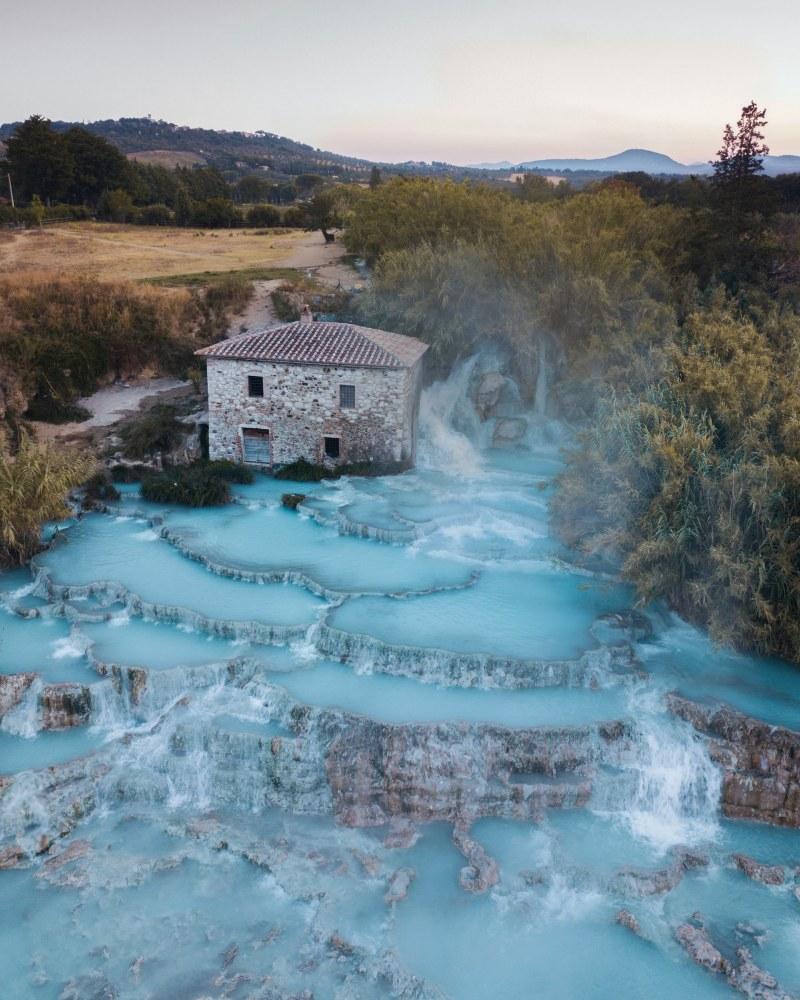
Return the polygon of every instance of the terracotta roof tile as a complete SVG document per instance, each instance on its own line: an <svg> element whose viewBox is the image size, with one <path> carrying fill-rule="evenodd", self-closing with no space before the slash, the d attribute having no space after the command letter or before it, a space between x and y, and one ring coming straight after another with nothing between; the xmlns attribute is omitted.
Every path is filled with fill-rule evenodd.
<svg viewBox="0 0 800 1000"><path fill-rule="evenodd" d="M427 345L418 339L399 334L344 323L324 322L301 323L295 322L225 340L200 350L195 354L208 358L273 362L297 364L338 365L349 367L392 368L410 367L427 351Z"/></svg>

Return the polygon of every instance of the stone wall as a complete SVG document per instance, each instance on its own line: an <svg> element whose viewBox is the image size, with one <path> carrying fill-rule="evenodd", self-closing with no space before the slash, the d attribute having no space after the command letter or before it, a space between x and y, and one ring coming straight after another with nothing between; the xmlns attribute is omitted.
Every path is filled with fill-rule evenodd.
<svg viewBox="0 0 800 1000"><path fill-rule="evenodd" d="M287 464L301 458L318 464L324 460L324 436L340 437L340 462L413 460L415 453L418 405L421 380L421 361L411 369L373 369L209 359L207 365L209 404L209 457L242 461L242 427L264 428L270 431L273 465ZM339 385L355 385L356 406L350 410L339 408ZM248 379L253 374L264 379L264 398L248 396Z"/></svg>

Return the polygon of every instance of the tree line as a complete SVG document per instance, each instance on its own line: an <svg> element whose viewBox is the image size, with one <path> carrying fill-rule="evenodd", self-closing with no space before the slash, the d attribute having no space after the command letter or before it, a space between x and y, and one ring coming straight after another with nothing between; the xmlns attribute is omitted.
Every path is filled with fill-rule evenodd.
<svg viewBox="0 0 800 1000"><path fill-rule="evenodd" d="M577 192L536 178L505 192L496 187L395 179L366 194L353 208L345 236L348 248L373 263L374 281L358 305L363 321L421 337L430 343L434 366L445 375L456 360L494 342L510 350L522 392L533 398L542 342L557 371L548 399L554 413L580 430L553 500L554 524L579 557L591 566L618 570L635 585L642 601L664 600L725 643L800 660L800 177L764 178L766 113L752 102L724 132L711 179L660 180L638 175L618 176Z"/></svg>
<svg viewBox="0 0 800 1000"><path fill-rule="evenodd" d="M160 225L197 226L206 228L302 226L306 225L306 206L316 193L321 193L327 182L320 174L300 173L290 181L273 181L255 173L230 184L215 166L177 167L173 169L127 159L111 142L77 125L63 132L56 131L48 120L35 114L19 126L7 141L4 160L0 161L1 189L7 203L0 203L0 222L40 223L46 219L99 217L110 221Z"/></svg>

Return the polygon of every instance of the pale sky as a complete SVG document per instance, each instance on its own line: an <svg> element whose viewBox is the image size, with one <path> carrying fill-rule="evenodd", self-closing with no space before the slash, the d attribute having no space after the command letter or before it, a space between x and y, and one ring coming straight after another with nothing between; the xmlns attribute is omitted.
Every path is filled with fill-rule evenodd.
<svg viewBox="0 0 800 1000"><path fill-rule="evenodd" d="M0 0L0 121L18 120L37 112L53 119L82 120L147 115L193 126L275 132L333 151L379 160L438 159L456 163L563 156L602 156L633 146L651 148L688 162L712 158L723 127L752 98L769 110L767 137L772 153L800 153L800 2L776 0L758 6L744 0L675 0L665 5L646 0L401 0L134 0Z"/></svg>

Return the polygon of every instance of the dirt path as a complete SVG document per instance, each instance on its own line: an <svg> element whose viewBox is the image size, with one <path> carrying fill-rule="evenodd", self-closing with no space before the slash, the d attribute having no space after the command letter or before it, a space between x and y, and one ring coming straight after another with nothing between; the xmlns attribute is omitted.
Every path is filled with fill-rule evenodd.
<svg viewBox="0 0 800 1000"><path fill-rule="evenodd" d="M82 398L77 403L92 414L91 418L81 422L71 422L63 424L54 424L39 422L34 423L37 441L52 441L80 436L97 429L111 426L123 418L140 410L145 402L166 401L188 393L193 388L191 383L171 378L152 378L112 385L99 390L90 396Z"/></svg>
<svg viewBox="0 0 800 1000"><path fill-rule="evenodd" d="M332 244L326 244L320 232L302 233L276 266L297 269L330 286L348 289L363 287L363 280L356 270L343 260L346 254L345 246L338 240ZM229 337L276 325L280 322L273 310L271 294L282 282L281 280L253 281L255 291L253 297L243 312L233 317L228 332Z"/></svg>

